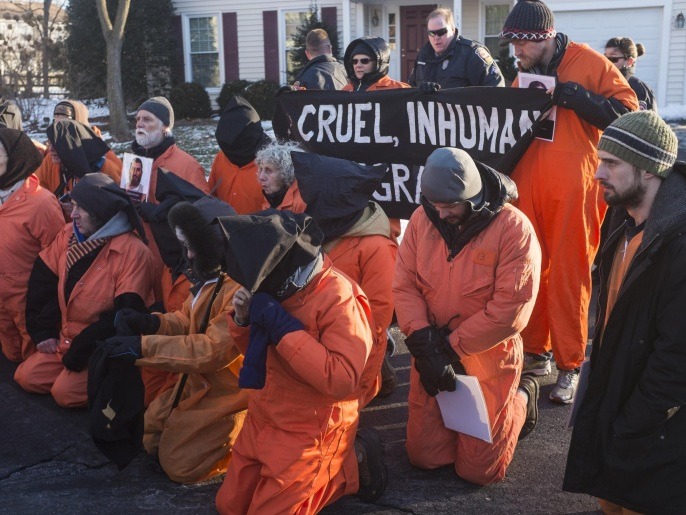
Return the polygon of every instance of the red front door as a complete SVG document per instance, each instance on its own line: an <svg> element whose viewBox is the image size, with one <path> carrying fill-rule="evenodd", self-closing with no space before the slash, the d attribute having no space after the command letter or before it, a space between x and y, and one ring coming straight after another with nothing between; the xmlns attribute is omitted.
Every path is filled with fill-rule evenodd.
<svg viewBox="0 0 686 515"><path fill-rule="evenodd" d="M436 7L435 3L430 5L404 6L400 6L401 36L401 80L407 82L412 71L419 51L423 45L427 42L426 23L426 18Z"/></svg>

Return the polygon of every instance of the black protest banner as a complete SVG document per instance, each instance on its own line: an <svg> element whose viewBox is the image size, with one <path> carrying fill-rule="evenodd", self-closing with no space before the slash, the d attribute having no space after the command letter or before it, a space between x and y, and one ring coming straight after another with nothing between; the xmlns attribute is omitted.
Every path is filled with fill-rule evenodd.
<svg viewBox="0 0 686 515"><path fill-rule="evenodd" d="M505 174L510 172L532 138L532 125L550 106L550 96L539 90L531 89L474 87L443 90L428 96L417 89L400 89L372 92L304 91L281 94L272 120L276 137L301 142L308 151L367 164L386 163L389 168L386 179L374 195L390 217L408 218L420 202L418 185L426 158L437 148L448 146L464 149L475 159L494 167Z"/></svg>

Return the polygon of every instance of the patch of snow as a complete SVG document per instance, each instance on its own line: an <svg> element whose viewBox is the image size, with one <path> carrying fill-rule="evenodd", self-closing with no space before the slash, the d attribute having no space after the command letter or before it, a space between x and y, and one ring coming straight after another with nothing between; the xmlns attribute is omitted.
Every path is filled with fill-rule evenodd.
<svg viewBox="0 0 686 515"><path fill-rule="evenodd" d="M667 121L673 121L686 120L686 105L668 105L670 106L663 107L659 109L659 113L662 118Z"/></svg>

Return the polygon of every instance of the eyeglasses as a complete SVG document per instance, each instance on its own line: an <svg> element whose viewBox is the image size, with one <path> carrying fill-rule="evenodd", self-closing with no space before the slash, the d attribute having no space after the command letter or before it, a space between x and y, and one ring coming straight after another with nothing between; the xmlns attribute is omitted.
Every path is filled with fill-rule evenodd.
<svg viewBox="0 0 686 515"><path fill-rule="evenodd" d="M358 59L352 58L351 61L352 65L356 65L359 63L365 65L369 64L371 61L371 59L369 58L362 58Z"/></svg>
<svg viewBox="0 0 686 515"><path fill-rule="evenodd" d="M624 56L616 57L612 57L606 56L606 57L611 63L615 64L619 62L620 60L624 60L628 59Z"/></svg>
<svg viewBox="0 0 686 515"><path fill-rule="evenodd" d="M430 38L431 37L437 38L442 37L448 33L449 29L448 27L445 27L434 31L430 30L426 30Z"/></svg>

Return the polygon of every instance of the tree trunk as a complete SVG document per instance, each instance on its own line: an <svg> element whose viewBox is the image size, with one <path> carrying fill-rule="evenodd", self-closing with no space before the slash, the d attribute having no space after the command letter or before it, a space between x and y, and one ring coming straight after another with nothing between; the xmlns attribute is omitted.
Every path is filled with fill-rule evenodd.
<svg viewBox="0 0 686 515"><path fill-rule="evenodd" d="M49 32L50 8L53 0L44 0L42 26L42 72L43 94L43 98L49 98L49 70L50 36Z"/></svg>
<svg viewBox="0 0 686 515"><path fill-rule="evenodd" d="M129 138L129 130L123 94L121 67L121 53L123 41L112 37L115 41L107 41L107 83L108 103L110 114L110 132L115 139L120 141Z"/></svg>

